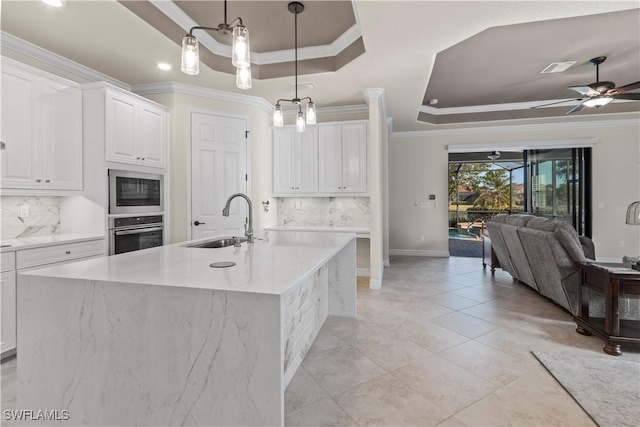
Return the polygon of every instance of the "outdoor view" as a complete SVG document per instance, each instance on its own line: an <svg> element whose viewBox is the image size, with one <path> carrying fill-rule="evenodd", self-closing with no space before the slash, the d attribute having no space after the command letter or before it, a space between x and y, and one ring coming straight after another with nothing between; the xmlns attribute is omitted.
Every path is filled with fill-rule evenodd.
<svg viewBox="0 0 640 427"><path fill-rule="evenodd" d="M479 240L486 230L484 223L495 214L503 212L524 212L524 168L522 163L514 162L498 162L456 163L450 162L449 167L449 238L460 239ZM469 241L463 248L475 248L467 254L462 253L454 255L463 256L481 256L481 247L477 245L471 245Z"/></svg>

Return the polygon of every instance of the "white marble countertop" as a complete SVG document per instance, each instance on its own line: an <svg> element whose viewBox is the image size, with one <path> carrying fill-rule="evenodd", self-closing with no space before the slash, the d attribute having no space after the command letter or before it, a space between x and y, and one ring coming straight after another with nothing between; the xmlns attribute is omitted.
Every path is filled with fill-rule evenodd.
<svg viewBox="0 0 640 427"><path fill-rule="evenodd" d="M294 225L282 225L280 226L266 227L265 230L286 231L299 231L322 232L337 232L356 233L356 237L370 237L370 227L346 226L316 226Z"/></svg>
<svg viewBox="0 0 640 427"><path fill-rule="evenodd" d="M0 241L1 246L10 245L10 246L0 248L0 252L5 252L49 246L64 243L72 243L85 241L104 238L106 236L99 234L73 233L61 233L52 235L24 237L20 238L8 239Z"/></svg>
<svg viewBox="0 0 640 427"><path fill-rule="evenodd" d="M352 233L333 233L264 231L256 233L255 244L242 243L240 248L230 247L210 249L185 247L189 244L215 239L211 237L190 242L183 242L149 249L29 271L21 274L29 275L123 283L134 283L154 285L280 295L311 275L332 258L356 236ZM211 268L209 264L221 261L236 262L235 266L227 268Z"/></svg>

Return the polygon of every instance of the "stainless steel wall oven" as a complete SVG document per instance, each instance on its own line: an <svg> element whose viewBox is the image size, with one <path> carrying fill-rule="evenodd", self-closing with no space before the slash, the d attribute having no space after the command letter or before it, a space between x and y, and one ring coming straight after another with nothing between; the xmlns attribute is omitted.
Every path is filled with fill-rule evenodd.
<svg viewBox="0 0 640 427"><path fill-rule="evenodd" d="M163 215L149 215L147 216L117 217L109 217L109 233L110 237L109 248L110 255L112 255L150 248L163 245Z"/></svg>

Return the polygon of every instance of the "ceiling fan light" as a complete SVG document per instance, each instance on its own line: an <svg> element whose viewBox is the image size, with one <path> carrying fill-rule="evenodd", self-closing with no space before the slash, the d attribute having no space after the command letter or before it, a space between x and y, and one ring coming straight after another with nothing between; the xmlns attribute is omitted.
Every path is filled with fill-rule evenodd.
<svg viewBox="0 0 640 427"><path fill-rule="evenodd" d="M491 160L497 160L500 156L501 155L499 151L492 151L487 157Z"/></svg>
<svg viewBox="0 0 640 427"><path fill-rule="evenodd" d="M189 75L195 75L199 74L199 44L197 40L194 36L188 35L183 38L182 43L182 48L181 71Z"/></svg>
<svg viewBox="0 0 640 427"><path fill-rule="evenodd" d="M607 104L614 100L613 99L613 98L609 96L597 96L599 97L594 97L584 101L582 105L589 107L596 107L596 108Z"/></svg>
<svg viewBox="0 0 640 427"><path fill-rule="evenodd" d="M296 131L299 132L304 132L306 127L305 119L304 114L301 110L297 113L296 122Z"/></svg>
<svg viewBox="0 0 640 427"><path fill-rule="evenodd" d="M251 67L245 68L237 68L236 73L236 86L240 89L250 89L252 86L251 71Z"/></svg>
<svg viewBox="0 0 640 427"><path fill-rule="evenodd" d="M281 105L280 104L276 104L274 108L273 119L273 124L275 127L279 127L283 126L284 122L283 117L283 110Z"/></svg>
<svg viewBox="0 0 640 427"><path fill-rule="evenodd" d="M233 30L232 53L232 64L238 68L246 68L250 67L250 49L249 32L247 28L243 26L236 26Z"/></svg>
<svg viewBox="0 0 640 427"><path fill-rule="evenodd" d="M306 123L310 125L316 124L316 111L315 104L311 101L307 104L306 109Z"/></svg>

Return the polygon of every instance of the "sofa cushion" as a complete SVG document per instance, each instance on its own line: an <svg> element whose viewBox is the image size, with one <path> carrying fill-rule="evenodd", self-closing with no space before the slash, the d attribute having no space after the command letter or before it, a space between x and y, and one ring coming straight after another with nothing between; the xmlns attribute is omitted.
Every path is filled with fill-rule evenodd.
<svg viewBox="0 0 640 427"><path fill-rule="evenodd" d="M526 227L538 230L552 232L558 227L548 219L543 217L535 217L527 222Z"/></svg>
<svg viewBox="0 0 640 427"><path fill-rule="evenodd" d="M569 223L565 221L556 219L553 219L549 221L553 223L557 226L556 227L564 230L567 231L576 242L576 243L580 244L579 236L577 232L573 226Z"/></svg>
<svg viewBox="0 0 640 427"><path fill-rule="evenodd" d="M516 226L525 226L531 219L536 218L535 216L526 214L516 214L512 215L509 215L506 219L506 223Z"/></svg>
<svg viewBox="0 0 640 427"><path fill-rule="evenodd" d="M585 256L581 245L574 240L573 236L569 232L562 228L558 228L554 231L554 235L562 245L565 249L571 258L575 262L583 262L587 260Z"/></svg>
<svg viewBox="0 0 640 427"><path fill-rule="evenodd" d="M497 214L490 219L490 221L501 223L505 223L508 215L506 214Z"/></svg>

